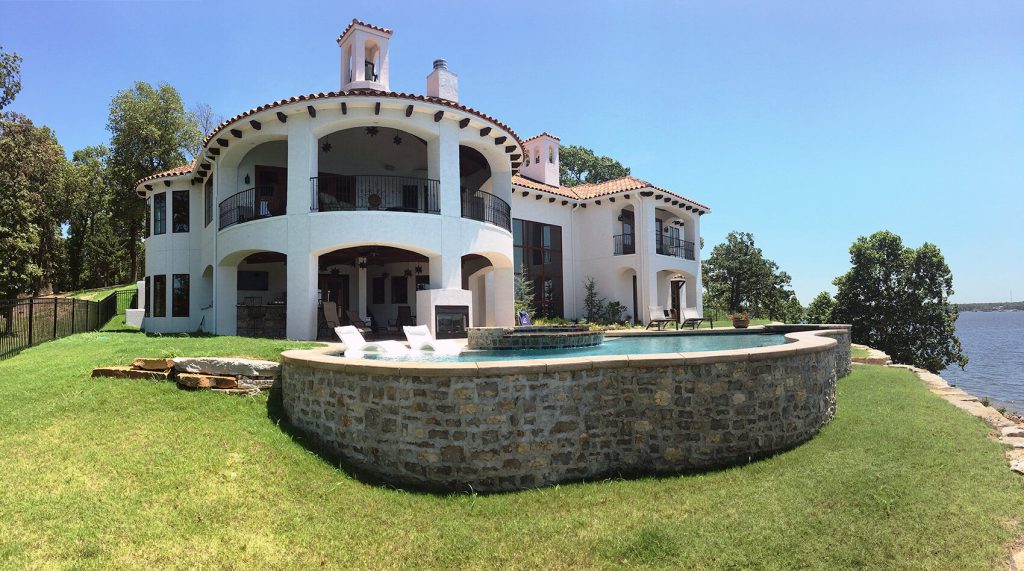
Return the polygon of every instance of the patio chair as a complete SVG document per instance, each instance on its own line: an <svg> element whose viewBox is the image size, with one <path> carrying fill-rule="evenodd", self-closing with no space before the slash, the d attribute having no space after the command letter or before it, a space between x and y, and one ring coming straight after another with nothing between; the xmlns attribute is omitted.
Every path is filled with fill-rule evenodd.
<svg viewBox="0 0 1024 571"><path fill-rule="evenodd" d="M668 323L675 322L676 324L676 329L678 330L679 324L678 320L669 312L660 306L649 306L649 321L645 329L650 329L651 326L656 326L659 331L664 330L664 328Z"/></svg>
<svg viewBox="0 0 1024 571"><path fill-rule="evenodd" d="M335 333L345 345L346 349L344 355L350 358L360 358L368 354L375 354L394 357L407 355L410 349L398 341L389 341L367 342L355 326L341 326L334 329Z"/></svg>
<svg viewBox="0 0 1024 571"><path fill-rule="evenodd" d="M404 326L403 329L410 346L414 351L430 352L441 355L457 355L462 352L463 348L461 345L449 340L438 340L434 339L426 325L420 325L418 326Z"/></svg>
<svg viewBox="0 0 1024 571"><path fill-rule="evenodd" d="M340 325L338 312L337 309L337 303L326 301L322 303L322 310L326 326L332 329Z"/></svg>
<svg viewBox="0 0 1024 571"><path fill-rule="evenodd" d="M387 322L379 320L369 309L367 311L370 322L369 326L375 336L384 336L388 335L388 329Z"/></svg>
<svg viewBox="0 0 1024 571"><path fill-rule="evenodd" d="M398 327L409 326L415 325L415 321L411 313L411 308L408 306L398 306L398 314L396 320L389 321L388 326L388 331L396 333L398 332Z"/></svg>
<svg viewBox="0 0 1024 571"><path fill-rule="evenodd" d="M682 309L682 322L677 324L683 327L688 326L695 330L704 320L699 314L696 308L687 307Z"/></svg>
<svg viewBox="0 0 1024 571"><path fill-rule="evenodd" d="M361 318L355 310L345 310L345 315L350 325L356 328L361 334L368 333L372 331L371 327L364 321Z"/></svg>

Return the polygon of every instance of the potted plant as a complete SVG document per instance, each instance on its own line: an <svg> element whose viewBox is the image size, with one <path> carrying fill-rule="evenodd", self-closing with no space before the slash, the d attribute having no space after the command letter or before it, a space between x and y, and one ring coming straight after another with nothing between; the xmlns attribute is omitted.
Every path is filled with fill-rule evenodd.
<svg viewBox="0 0 1024 571"><path fill-rule="evenodd" d="M734 328L748 328L750 319L749 316L749 312L745 311L740 311L738 312L731 312L728 316L732 322Z"/></svg>

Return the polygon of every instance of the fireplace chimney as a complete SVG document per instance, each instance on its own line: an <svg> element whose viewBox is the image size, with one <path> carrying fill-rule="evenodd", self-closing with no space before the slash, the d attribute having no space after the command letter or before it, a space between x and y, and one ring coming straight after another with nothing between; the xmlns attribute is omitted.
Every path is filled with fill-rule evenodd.
<svg viewBox="0 0 1024 571"><path fill-rule="evenodd" d="M456 102L458 101L458 76L448 69L446 60L442 59L436 59L433 63L433 71L427 78L427 96L436 97Z"/></svg>

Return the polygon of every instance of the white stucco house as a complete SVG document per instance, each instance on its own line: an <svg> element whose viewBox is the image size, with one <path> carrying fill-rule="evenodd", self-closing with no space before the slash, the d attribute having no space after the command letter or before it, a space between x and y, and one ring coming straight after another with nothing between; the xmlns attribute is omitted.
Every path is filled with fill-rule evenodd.
<svg viewBox="0 0 1024 571"><path fill-rule="evenodd" d="M139 180L136 190L147 202L145 330L156 332L209 331L214 333L313 339L326 334L321 302L335 302L340 311L377 324L411 322L428 325L438 336L459 335L465 326L513 325L513 286L515 274L525 267L534 284L538 315L582 318L585 279L593 276L603 297L625 304L628 316L645 323L650 305L701 308L700 221L708 206L631 176L594 185L563 187L559 180L559 138L545 133L523 140L504 122L459 102L457 77L441 59L434 62L423 96L389 90L390 30L354 20L336 40L340 50L340 90L294 97L253 108L229 119L211 132L195 162Z"/></svg>

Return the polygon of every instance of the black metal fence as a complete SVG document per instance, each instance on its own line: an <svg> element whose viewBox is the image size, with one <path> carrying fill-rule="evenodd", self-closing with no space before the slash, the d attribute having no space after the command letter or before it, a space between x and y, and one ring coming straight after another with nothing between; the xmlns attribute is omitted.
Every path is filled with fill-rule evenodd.
<svg viewBox="0 0 1024 571"><path fill-rule="evenodd" d="M657 253L659 254L672 256L689 260L695 260L695 246L694 242L666 236L657 236Z"/></svg>
<svg viewBox="0 0 1024 571"><path fill-rule="evenodd" d="M276 185L267 184L241 191L223 200L219 205L219 229L224 229L233 225L253 220L283 215L285 211L283 200L274 199L278 194Z"/></svg>
<svg viewBox="0 0 1024 571"><path fill-rule="evenodd" d="M377 210L439 214L440 210L439 197L439 180L412 177L381 175L326 175L311 178L311 211L332 211Z"/></svg>
<svg viewBox="0 0 1024 571"><path fill-rule="evenodd" d="M621 234L613 236L614 248L614 255L628 255L635 254L635 234Z"/></svg>
<svg viewBox="0 0 1024 571"><path fill-rule="evenodd" d="M0 359L5 359L28 347L77 333L98 330L119 313L130 307L137 292L133 290L114 291L100 301L92 301L58 297L46 298L31 298L11 300L0 300Z"/></svg>
<svg viewBox="0 0 1024 571"><path fill-rule="evenodd" d="M484 191L477 191L473 192L463 191L461 199L461 217L491 223L511 232L511 210L508 203L496 196Z"/></svg>

